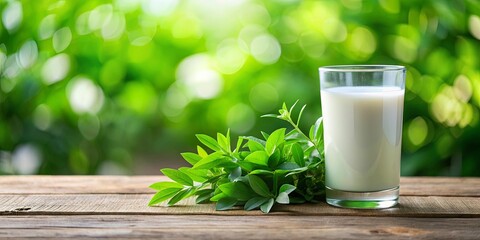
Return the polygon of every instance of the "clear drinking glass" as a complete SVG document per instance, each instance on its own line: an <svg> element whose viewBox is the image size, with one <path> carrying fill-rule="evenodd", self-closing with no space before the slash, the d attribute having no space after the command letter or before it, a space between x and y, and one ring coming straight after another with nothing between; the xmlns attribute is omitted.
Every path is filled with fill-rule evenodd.
<svg viewBox="0 0 480 240"><path fill-rule="evenodd" d="M326 177L326 199L329 204L340 207L351 208L365 208L374 209L391 207L397 204L399 195L400 166L405 77L405 67L390 65L345 65L343 66L328 66L319 68L320 78L322 111L324 124L324 133Z"/></svg>

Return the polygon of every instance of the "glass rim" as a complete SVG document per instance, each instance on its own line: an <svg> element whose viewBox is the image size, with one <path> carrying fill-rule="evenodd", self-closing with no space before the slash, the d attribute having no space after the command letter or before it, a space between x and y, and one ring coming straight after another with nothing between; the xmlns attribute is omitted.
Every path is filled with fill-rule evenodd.
<svg viewBox="0 0 480 240"><path fill-rule="evenodd" d="M405 66L397 65L329 65L331 66L327 66L319 67L319 71L338 72L374 72L395 71L405 71Z"/></svg>

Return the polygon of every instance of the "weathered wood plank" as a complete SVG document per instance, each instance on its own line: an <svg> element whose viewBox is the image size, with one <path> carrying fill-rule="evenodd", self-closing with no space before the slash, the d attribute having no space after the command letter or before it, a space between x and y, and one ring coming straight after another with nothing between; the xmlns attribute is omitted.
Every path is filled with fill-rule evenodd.
<svg viewBox="0 0 480 240"><path fill-rule="evenodd" d="M212 215L263 215L258 211L245 211L241 210L225 211L215 211L213 204L205 204L195 205L193 199L187 199L178 206L170 207L148 207L147 204L152 194L80 194L58 195L32 195L0 195L0 215L27 214L54 214L61 215L84 214L126 214L193 215L203 214ZM474 197L432 197L404 196L400 198L400 203L397 207L381 210L365 210L343 209L329 206L325 203L292 205L280 205L274 209L274 214L285 215L351 216L387 216L410 217L473 217L480 218L480 198Z"/></svg>
<svg viewBox="0 0 480 240"><path fill-rule="evenodd" d="M124 193L126 194L149 193L155 192L147 187L154 182L168 180L163 176L0 176L0 194L31 194L35 193L48 194L99 193ZM401 177L401 195L407 196L463 196L480 197L480 178L462 178L430 177Z"/></svg>
<svg viewBox="0 0 480 240"><path fill-rule="evenodd" d="M253 218L246 216L212 216L208 215L182 216L155 216L133 215L129 216L115 215L94 216L90 215L80 216L8 216L0 218L0 237L23 238L72 238L131 238L192 239L324 239L383 239L387 238L402 239L414 238L419 239L478 239L480 232L480 220L468 218L452 218L447 220L435 218L407 218L373 217L319 216L280 216L264 215Z"/></svg>

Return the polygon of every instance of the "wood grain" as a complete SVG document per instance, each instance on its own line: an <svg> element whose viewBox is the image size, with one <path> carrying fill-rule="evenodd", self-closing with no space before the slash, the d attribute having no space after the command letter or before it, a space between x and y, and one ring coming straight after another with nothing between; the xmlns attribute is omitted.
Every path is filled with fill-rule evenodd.
<svg viewBox="0 0 480 240"><path fill-rule="evenodd" d="M85 194L49 195L27 194L29 195L0 195L0 214L4 215L25 214L33 214L37 215L48 214L64 215L83 214L147 214L170 215L246 215L262 215L261 211L245 211L241 210L225 211L215 211L213 204L195 204L191 198L181 202L179 206L169 207L162 206L156 207L148 207L147 204L152 194ZM282 215L340 216L387 216L410 217L480 217L480 198L474 197L447 197L431 196L427 197L415 196L402 196L397 207L381 210L360 210L336 208L329 206L325 203L290 205L279 205L273 209L273 214Z"/></svg>
<svg viewBox="0 0 480 240"><path fill-rule="evenodd" d="M222 216L200 215L189 216L187 220L184 216L105 215L101 216L82 215L78 216L8 216L0 218L0 238L8 238L73 238L81 239L104 238L120 239L125 238L142 239L146 238L167 239L317 239L384 239L388 238L401 239L478 239L480 232L480 220L468 218L452 218L447 220L435 218L404 218L382 217L315 216L285 216L263 215L252 218L247 216Z"/></svg>
<svg viewBox="0 0 480 240"><path fill-rule="evenodd" d="M143 193L151 193L155 192L147 187L156 181L166 181L167 177L160 176L4 176L0 177L0 194L53 194L108 193L136 194ZM401 177L401 195L406 196L459 196L480 197L480 178L465 178L411 177Z"/></svg>

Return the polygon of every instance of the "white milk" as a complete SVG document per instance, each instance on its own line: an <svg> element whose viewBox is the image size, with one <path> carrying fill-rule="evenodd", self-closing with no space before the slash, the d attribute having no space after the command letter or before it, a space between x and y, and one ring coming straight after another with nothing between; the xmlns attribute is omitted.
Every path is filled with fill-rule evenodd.
<svg viewBox="0 0 480 240"><path fill-rule="evenodd" d="M389 189L399 186L400 172L401 141L403 112L404 90L398 87L336 87L322 90L321 95L324 124L324 133L326 164L326 186L334 189L348 191L376 191Z"/></svg>

